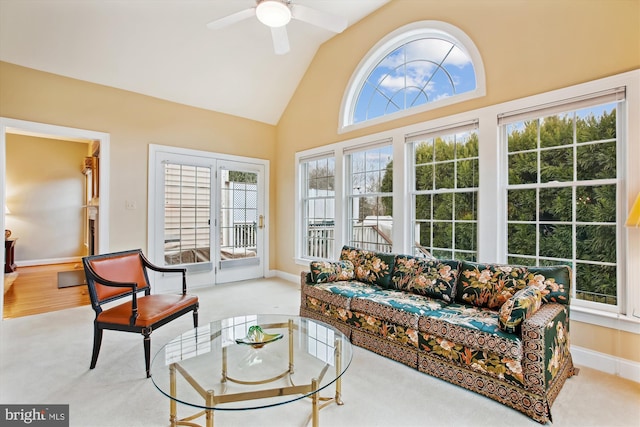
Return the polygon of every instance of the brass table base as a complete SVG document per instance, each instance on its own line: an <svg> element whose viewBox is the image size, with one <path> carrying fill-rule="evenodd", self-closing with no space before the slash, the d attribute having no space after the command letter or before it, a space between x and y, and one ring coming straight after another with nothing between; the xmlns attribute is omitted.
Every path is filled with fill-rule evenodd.
<svg viewBox="0 0 640 427"><path fill-rule="evenodd" d="M313 378L310 383L301 385L294 385L290 376L294 373L293 346L293 331L296 327L291 319L287 324L279 324L265 325L265 327L287 327L289 332L289 363L288 370L279 375L268 379L257 381L244 381L229 377L227 373L227 348L223 347L222 385L228 381L245 385L258 385L273 382L288 376L290 385L276 388L227 394L215 394L213 390L206 390L177 362L170 364L170 427L182 426L203 427L192 421L205 415L206 419L205 427L214 427L213 415L215 406L219 404L287 395L301 394L309 396L312 402L312 411L305 423L307 426L310 420L313 427L319 427L319 410L333 403L340 405L344 404L341 398L341 340L335 340L334 362L336 371L338 377L335 382L335 396L331 398L320 397L318 387L330 365L325 365L318 378ZM203 397L207 409L182 419L177 419L177 382L177 372Z"/></svg>

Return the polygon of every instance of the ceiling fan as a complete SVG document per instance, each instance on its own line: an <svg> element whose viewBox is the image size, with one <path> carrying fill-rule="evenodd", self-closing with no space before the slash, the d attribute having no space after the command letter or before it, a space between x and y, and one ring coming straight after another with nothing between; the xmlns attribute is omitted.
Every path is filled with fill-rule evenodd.
<svg viewBox="0 0 640 427"><path fill-rule="evenodd" d="M293 18L340 34L347 26L347 20L342 17L297 4L293 4L292 0L256 0L256 6L232 14L213 21L207 24L208 29L220 29L231 25L254 16L265 25L270 26L275 53L281 55L288 53L290 49L286 26Z"/></svg>

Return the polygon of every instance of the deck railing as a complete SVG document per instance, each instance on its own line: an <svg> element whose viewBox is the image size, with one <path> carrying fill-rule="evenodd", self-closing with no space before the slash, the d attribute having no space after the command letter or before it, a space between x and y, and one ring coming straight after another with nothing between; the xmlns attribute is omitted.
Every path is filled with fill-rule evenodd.
<svg viewBox="0 0 640 427"><path fill-rule="evenodd" d="M248 223L234 223L234 248L252 248L256 247L257 243L256 223L252 222Z"/></svg>
<svg viewBox="0 0 640 427"><path fill-rule="evenodd" d="M335 227L332 222L331 224L310 224L308 228L307 239L307 256L311 258L323 258L325 259L332 258L334 253L335 233Z"/></svg>

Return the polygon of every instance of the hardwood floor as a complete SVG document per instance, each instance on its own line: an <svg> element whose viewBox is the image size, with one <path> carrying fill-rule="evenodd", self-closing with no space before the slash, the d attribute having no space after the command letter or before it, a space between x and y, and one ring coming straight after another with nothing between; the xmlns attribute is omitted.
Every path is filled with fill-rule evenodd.
<svg viewBox="0 0 640 427"><path fill-rule="evenodd" d="M58 272L65 271L82 271L82 263L78 261L73 263L44 265L25 267L18 267L15 271L19 274L10 288L4 295L4 303L3 314L4 318L12 318L42 313L90 304L88 293L86 285L58 288Z"/></svg>

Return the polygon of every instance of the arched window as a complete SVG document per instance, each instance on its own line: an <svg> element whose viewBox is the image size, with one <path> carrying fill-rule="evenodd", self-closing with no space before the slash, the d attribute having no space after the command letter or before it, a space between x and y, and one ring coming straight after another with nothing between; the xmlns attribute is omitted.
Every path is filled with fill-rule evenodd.
<svg viewBox="0 0 640 427"><path fill-rule="evenodd" d="M373 47L361 62L352 77L343 100L341 115L341 129L368 122L374 123L415 113L485 95L484 69L481 58L475 46L468 36L452 25L437 21L420 21L400 28L390 34Z"/></svg>

